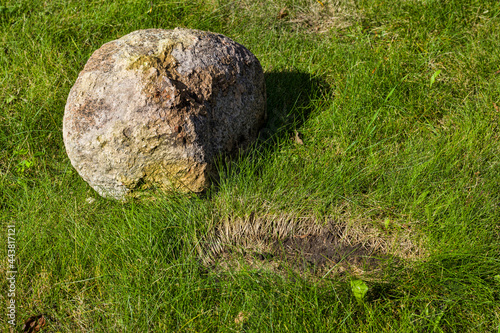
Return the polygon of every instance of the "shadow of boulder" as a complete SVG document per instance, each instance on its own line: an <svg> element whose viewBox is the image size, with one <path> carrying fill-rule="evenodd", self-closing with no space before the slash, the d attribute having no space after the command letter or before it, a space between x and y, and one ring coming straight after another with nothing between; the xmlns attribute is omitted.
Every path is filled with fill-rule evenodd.
<svg viewBox="0 0 500 333"><path fill-rule="evenodd" d="M213 195L218 192L221 178L228 175L230 169L234 172L238 173L238 158L248 158L255 161L260 158L261 154L254 154L257 152L272 151L277 147L277 143L287 139L293 135L295 130L299 129L307 120L312 112L314 107L311 101L316 98L323 95L329 87L325 81L308 73L293 69L267 72L265 74L267 101L267 120L263 128L260 130L258 140L247 149L239 153L232 156L223 155L218 157L215 163L216 167L219 171L217 177L212 178L212 186L210 190L201 193L201 197Z"/></svg>
<svg viewBox="0 0 500 333"><path fill-rule="evenodd" d="M330 87L323 80L308 73L293 69L290 70L265 72L267 99L267 106L268 120L261 132L261 140L271 145L279 138L289 136L293 130L300 128L307 120L313 110L313 106L310 101L320 95Z"/></svg>

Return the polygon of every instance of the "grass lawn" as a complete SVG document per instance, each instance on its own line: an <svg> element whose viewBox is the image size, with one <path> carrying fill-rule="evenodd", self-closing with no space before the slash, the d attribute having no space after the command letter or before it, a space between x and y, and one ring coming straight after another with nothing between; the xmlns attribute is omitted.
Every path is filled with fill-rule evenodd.
<svg viewBox="0 0 500 333"><path fill-rule="evenodd" d="M46 321L43 332L500 332L500 2L496 0L271 0L149 1L2 0L0 4L0 236L0 302L8 306L15 299L16 333L29 317L43 314ZM219 162L220 182L203 195L155 194L153 198L123 203L99 197L73 169L63 147L62 121L67 95L90 55L103 44L139 29L185 27L221 33L244 45L258 57L265 71L269 118L259 140L244 156ZM5 310L0 315L1 332L13 329ZM9 263L8 249L15 246L15 260Z"/></svg>

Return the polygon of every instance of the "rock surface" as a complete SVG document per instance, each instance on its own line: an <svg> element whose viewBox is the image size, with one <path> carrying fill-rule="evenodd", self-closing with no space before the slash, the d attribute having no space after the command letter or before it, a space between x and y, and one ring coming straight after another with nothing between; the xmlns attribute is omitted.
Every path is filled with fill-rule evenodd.
<svg viewBox="0 0 500 333"><path fill-rule="evenodd" d="M120 199L135 195L136 190L154 188L199 192L209 187L211 177L215 175L214 160L219 154L233 154L246 147L255 140L266 118L266 101L264 75L260 64L256 57L243 46L222 35L195 30L183 29L168 30L148 29L133 32L117 40L106 43L91 56L71 90L66 105L63 123L63 137L68 156L78 173L102 196Z"/></svg>

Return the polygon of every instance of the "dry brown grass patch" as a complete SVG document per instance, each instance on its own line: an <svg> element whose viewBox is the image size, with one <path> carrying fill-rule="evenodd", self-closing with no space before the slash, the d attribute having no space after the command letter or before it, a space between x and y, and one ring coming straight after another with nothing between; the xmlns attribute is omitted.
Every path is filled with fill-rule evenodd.
<svg viewBox="0 0 500 333"><path fill-rule="evenodd" d="M333 29L345 29L361 18L361 14L353 0L318 0L314 1L309 1L306 6L298 8L296 17L291 19L289 22L306 26L310 30L314 32L323 33Z"/></svg>
<svg viewBox="0 0 500 333"><path fill-rule="evenodd" d="M210 4L214 11L225 10L229 10L234 17L252 17L259 21L265 18L272 18L285 24L290 24L310 32L320 33L329 31L331 29L343 29L348 27L361 18L361 13L354 0L308 0L288 1L272 0L266 1L240 0L238 1L225 2L213 1Z"/></svg>
<svg viewBox="0 0 500 333"><path fill-rule="evenodd" d="M287 265L300 270L311 268L319 273L341 273L346 271L357 275L381 271L387 262L401 262L412 261L426 256L423 237L417 233L412 223L398 224L393 221L389 224L382 221L360 216L352 216L342 219L327 218L320 220L313 217L299 217L286 215L257 217L252 215L242 218L228 218L214 225L210 233L202 241L199 251L206 266L238 270L244 265L278 271Z"/></svg>

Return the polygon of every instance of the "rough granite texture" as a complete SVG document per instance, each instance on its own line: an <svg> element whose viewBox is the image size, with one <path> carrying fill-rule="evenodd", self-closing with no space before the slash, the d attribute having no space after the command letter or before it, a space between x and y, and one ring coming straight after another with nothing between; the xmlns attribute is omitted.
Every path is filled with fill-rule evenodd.
<svg viewBox="0 0 500 333"><path fill-rule="evenodd" d="M166 190L175 189L183 191L201 192L210 185L210 178L215 175L214 160L219 154L233 154L246 147L255 140L266 118L266 101L264 75L260 64L256 57L243 46L220 34L186 29L165 30L149 29L133 32L117 40L106 43L91 56L71 90L66 105L63 123L63 137L68 156L78 173L102 196L123 200L139 189L160 188Z"/></svg>

